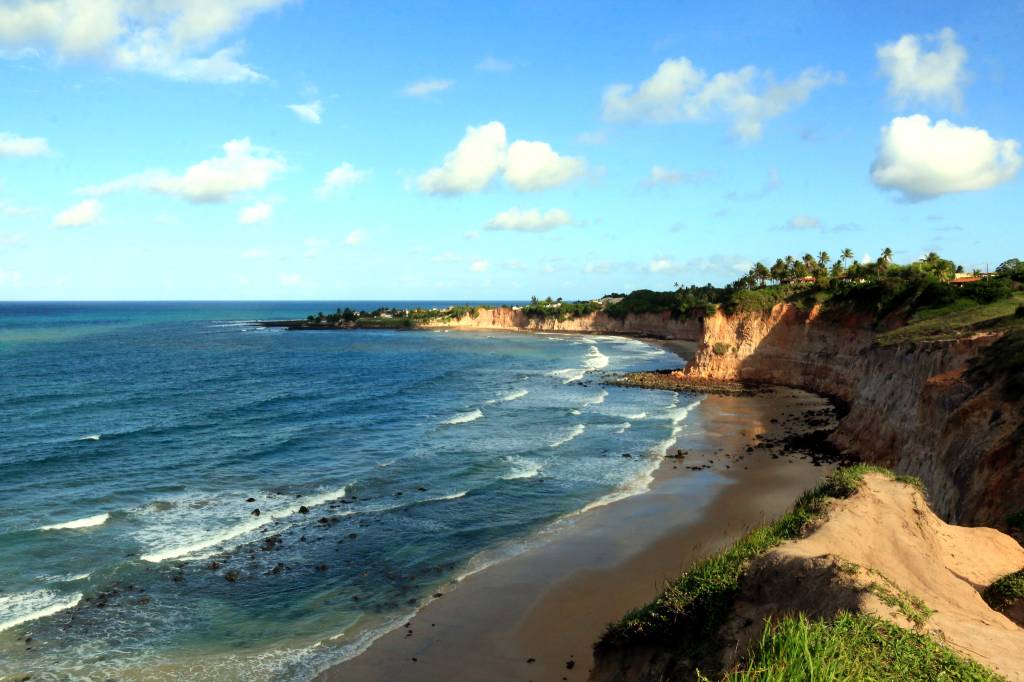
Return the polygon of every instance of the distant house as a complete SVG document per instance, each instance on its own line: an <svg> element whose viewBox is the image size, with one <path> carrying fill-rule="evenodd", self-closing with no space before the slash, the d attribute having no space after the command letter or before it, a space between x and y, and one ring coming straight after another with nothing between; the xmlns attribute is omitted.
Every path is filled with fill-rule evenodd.
<svg viewBox="0 0 1024 682"><path fill-rule="evenodd" d="M957 273L954 279L950 283L959 286L980 281L985 277L982 275L973 275L965 273Z"/></svg>

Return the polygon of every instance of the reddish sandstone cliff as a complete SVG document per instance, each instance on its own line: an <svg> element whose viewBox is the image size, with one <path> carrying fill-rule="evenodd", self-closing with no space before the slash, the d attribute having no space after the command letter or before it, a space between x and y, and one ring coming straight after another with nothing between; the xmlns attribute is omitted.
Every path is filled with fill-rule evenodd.
<svg viewBox="0 0 1024 682"><path fill-rule="evenodd" d="M682 374L688 378L737 379L795 386L841 398L851 408L831 438L839 447L855 452L865 459L923 479L934 509L949 522L976 525L1002 525L1007 515L1024 504L1024 415L1020 402L1008 403L1000 393L1000 385L974 386L963 377L969 361L997 338L999 334L980 334L966 339L880 347L874 343L874 333L865 318L822 316L817 308L806 312L782 303L767 312L724 314L720 312L706 318L701 347Z"/></svg>

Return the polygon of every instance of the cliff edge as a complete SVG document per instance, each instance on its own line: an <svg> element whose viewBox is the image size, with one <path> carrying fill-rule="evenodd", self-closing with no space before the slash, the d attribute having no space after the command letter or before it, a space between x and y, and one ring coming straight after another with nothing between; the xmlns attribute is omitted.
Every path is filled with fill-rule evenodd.
<svg viewBox="0 0 1024 682"><path fill-rule="evenodd" d="M779 304L767 311L727 314L720 312L704 317L703 334L697 353L679 376L688 380L737 380L793 386L839 398L850 407L831 438L834 444L864 460L921 478L937 513L949 522L1005 527L1006 518L1024 503L1024 402L1012 376L973 370L1011 351L993 346L1008 333L1000 330L979 331L954 338L882 344L870 318L851 314L825 313L818 307L802 310L791 304Z"/></svg>

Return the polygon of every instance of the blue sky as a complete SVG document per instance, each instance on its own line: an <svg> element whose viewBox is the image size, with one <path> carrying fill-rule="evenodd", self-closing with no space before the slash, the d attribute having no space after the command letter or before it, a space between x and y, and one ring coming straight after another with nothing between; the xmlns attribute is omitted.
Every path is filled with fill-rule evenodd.
<svg viewBox="0 0 1024 682"><path fill-rule="evenodd" d="M272 0L92 0L0 0L0 299L522 299L534 294L586 299L613 291L732 280L756 260L850 247L861 257L891 246L901 262L935 249L972 269L1024 254L1019 141L1024 137L1024 3L960 3L819 3L356 3Z"/></svg>

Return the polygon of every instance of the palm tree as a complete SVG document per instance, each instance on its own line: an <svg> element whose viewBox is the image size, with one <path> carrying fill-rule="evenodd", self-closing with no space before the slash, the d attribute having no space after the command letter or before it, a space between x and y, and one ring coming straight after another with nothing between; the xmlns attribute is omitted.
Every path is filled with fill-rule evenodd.
<svg viewBox="0 0 1024 682"><path fill-rule="evenodd" d="M781 259L777 259L771 268L770 273L772 279L781 284L787 275L787 267L785 262Z"/></svg>
<svg viewBox="0 0 1024 682"><path fill-rule="evenodd" d="M844 248L840 255L841 261L845 262L845 261L854 259L854 252L849 248Z"/></svg>
<svg viewBox="0 0 1024 682"><path fill-rule="evenodd" d="M828 265L831 261L831 258L827 251L821 251L818 256L818 262L822 269L827 269Z"/></svg>
<svg viewBox="0 0 1024 682"><path fill-rule="evenodd" d="M757 262L753 267L752 274L759 282L762 289L765 285L765 281L770 277L770 272L766 266L762 262Z"/></svg>
<svg viewBox="0 0 1024 682"><path fill-rule="evenodd" d="M893 258L893 252L891 248L885 247L882 252L881 259L887 263L891 263Z"/></svg>

